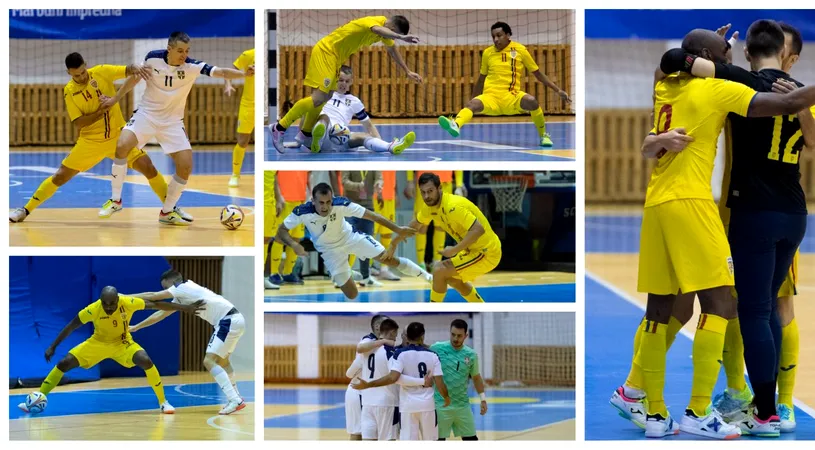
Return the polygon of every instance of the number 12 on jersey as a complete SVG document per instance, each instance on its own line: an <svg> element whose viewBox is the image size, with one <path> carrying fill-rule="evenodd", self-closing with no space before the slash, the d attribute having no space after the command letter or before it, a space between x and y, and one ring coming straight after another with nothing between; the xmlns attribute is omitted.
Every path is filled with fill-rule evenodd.
<svg viewBox="0 0 815 450"><path fill-rule="evenodd" d="M780 158L783 163L797 164L799 157L799 150L794 149L795 146L802 137L803 133L799 125L797 131L790 136L788 132L786 134L783 132L789 130L789 125L785 131L784 125L794 123L797 119L797 115L788 115L786 116L775 116L772 142L770 151L767 156L769 160L779 161ZM783 145L783 158L780 157L780 151ZM786 143L782 142L782 138L786 138Z"/></svg>

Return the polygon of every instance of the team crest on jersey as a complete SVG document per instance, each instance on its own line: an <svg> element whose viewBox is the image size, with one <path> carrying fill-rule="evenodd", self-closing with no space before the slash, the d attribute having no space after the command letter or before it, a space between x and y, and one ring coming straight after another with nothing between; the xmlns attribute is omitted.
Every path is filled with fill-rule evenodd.
<svg viewBox="0 0 815 450"><path fill-rule="evenodd" d="M465 364L469 364L470 363L470 359L469 357L465 357L464 360Z"/></svg>
<svg viewBox="0 0 815 450"><path fill-rule="evenodd" d="M324 87L328 88L331 84L331 79L329 78L324 78L323 83Z"/></svg>
<svg viewBox="0 0 815 450"><path fill-rule="evenodd" d="M352 106L351 105L351 99L345 99L345 105L348 107Z"/></svg>
<svg viewBox="0 0 815 450"><path fill-rule="evenodd" d="M511 49L510 53L510 57L513 59L515 59L517 56L517 51L513 49Z"/></svg>
<svg viewBox="0 0 815 450"><path fill-rule="evenodd" d="M95 79L91 79L90 84L94 89L98 89L98 84L96 80Z"/></svg>
<svg viewBox="0 0 815 450"><path fill-rule="evenodd" d="M330 222L331 221L335 221L336 219L336 213L332 213L329 217Z"/></svg>
<svg viewBox="0 0 815 450"><path fill-rule="evenodd" d="M734 266L732 257L728 257L727 260L728 268L731 275L735 274L734 273Z"/></svg>
<svg viewBox="0 0 815 450"><path fill-rule="evenodd" d="M179 79L184 79L185 77L185 72L186 71L180 70L176 72Z"/></svg>

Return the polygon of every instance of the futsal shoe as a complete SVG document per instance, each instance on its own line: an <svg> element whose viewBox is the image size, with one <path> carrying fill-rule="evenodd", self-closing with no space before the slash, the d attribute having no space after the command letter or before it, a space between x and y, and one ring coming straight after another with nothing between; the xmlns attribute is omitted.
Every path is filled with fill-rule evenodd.
<svg viewBox="0 0 815 450"><path fill-rule="evenodd" d="M269 278L265 278L264 281L264 288L266 289L279 290L280 286L276 284L272 283L272 282Z"/></svg>
<svg viewBox="0 0 815 450"><path fill-rule="evenodd" d="M282 276L282 281L286 284L304 285L304 281L298 276L293 273L290 273L292 274Z"/></svg>
<svg viewBox="0 0 815 450"><path fill-rule="evenodd" d="M358 282L359 285L363 287L380 287L385 286L380 282L373 277L369 277L363 279Z"/></svg>
<svg viewBox="0 0 815 450"><path fill-rule="evenodd" d="M676 421L668 413L667 418L663 418L660 414L647 415L645 429L645 436L648 438L662 438L666 436L675 435L679 434L679 427Z"/></svg>
<svg viewBox="0 0 815 450"><path fill-rule="evenodd" d="M186 220L174 209L174 210L168 213L164 213L164 212L160 210L158 222L169 225L184 226L189 226L190 222Z"/></svg>
<svg viewBox="0 0 815 450"><path fill-rule="evenodd" d="M444 116L439 116L438 121L439 125L452 136L456 138L460 136L460 129L458 125L453 118L449 118Z"/></svg>
<svg viewBox="0 0 815 450"><path fill-rule="evenodd" d="M401 154L404 150L410 147L414 143L416 135L413 131L409 131L405 136L400 139L394 139L389 148L389 150L392 154L397 155Z"/></svg>
<svg viewBox="0 0 815 450"><path fill-rule="evenodd" d="M626 396L624 387L620 386L615 391L610 398L609 402L614 408L618 410L618 414L623 418L630 421L640 428L646 428L646 420L647 406L645 397L637 398L633 398Z"/></svg>
<svg viewBox="0 0 815 450"><path fill-rule="evenodd" d="M270 130L272 135L272 143L277 152L281 154L285 154L285 148L283 138L284 138L285 130L278 130L278 126L279 122L276 122L270 126Z"/></svg>
<svg viewBox="0 0 815 450"><path fill-rule="evenodd" d="M679 427L681 431L692 434L715 439L723 439L727 440L739 438L742 434L739 426L725 422L719 412L708 405L705 416L698 417L691 409L686 409Z"/></svg>
<svg viewBox="0 0 815 450"><path fill-rule="evenodd" d="M746 418L739 423L742 434L759 437L774 438L780 437L781 429L781 421L778 415L774 415L765 420L759 419L756 415L756 410L752 405L748 411L746 411Z"/></svg>
<svg viewBox="0 0 815 450"><path fill-rule="evenodd" d="M114 201L111 199L109 199L98 212L98 217L105 219L110 218L114 213L122 210L122 203L121 199L118 201Z"/></svg>
<svg viewBox="0 0 815 450"><path fill-rule="evenodd" d="M160 407L160 412L163 414L174 414L175 410L175 408L167 401L163 402Z"/></svg>
<svg viewBox="0 0 815 450"><path fill-rule="evenodd" d="M29 214L26 208L22 207L23 208L18 208L12 211L10 211L9 215L10 223L17 223L22 222L26 219Z"/></svg>
<svg viewBox="0 0 815 450"><path fill-rule="evenodd" d="M284 284L285 284L284 278L279 274L271 274L268 279L272 284L280 286Z"/></svg>
<svg viewBox="0 0 815 450"><path fill-rule="evenodd" d="M721 393L715 396L713 400L713 406L722 416L725 421L730 422L740 422L746 418L745 411L747 411L752 400L753 395L748 385L741 392L737 392L731 388L727 388Z"/></svg>
<svg viewBox="0 0 815 450"><path fill-rule="evenodd" d="M553 147L553 143L549 134L545 133L540 139L539 147L549 148Z"/></svg>
<svg viewBox="0 0 815 450"><path fill-rule="evenodd" d="M377 276L382 279L390 281L397 281L401 280L401 278L395 274L386 266L380 270L378 274L373 275Z"/></svg>
<svg viewBox="0 0 815 450"><path fill-rule="evenodd" d="M783 404L779 404L777 409L780 420L780 429L781 433L787 433L794 432L796 428L796 423L794 409L788 405L781 403Z"/></svg>
<svg viewBox="0 0 815 450"><path fill-rule="evenodd" d="M194 217L190 214L181 209L180 207L176 206L175 208L174 206L174 211L184 220L187 222L191 222L190 223L194 221Z"/></svg>
<svg viewBox="0 0 815 450"><path fill-rule="evenodd" d="M17 405L19 409L26 413L30 413L30 412L25 402L22 402Z"/></svg>
<svg viewBox="0 0 815 450"><path fill-rule="evenodd" d="M239 185L239 176L235 175L232 175L228 183L228 187L231 188L237 188Z"/></svg>
<svg viewBox="0 0 815 450"><path fill-rule="evenodd" d="M231 400L219 411L219 415L228 415L237 411L239 411L245 408L246 404L241 397Z"/></svg>
<svg viewBox="0 0 815 450"><path fill-rule="evenodd" d="M312 130L312 140L311 144L310 149L312 153L319 153L321 150L321 141L325 135L327 129L325 123L321 122L317 122Z"/></svg>

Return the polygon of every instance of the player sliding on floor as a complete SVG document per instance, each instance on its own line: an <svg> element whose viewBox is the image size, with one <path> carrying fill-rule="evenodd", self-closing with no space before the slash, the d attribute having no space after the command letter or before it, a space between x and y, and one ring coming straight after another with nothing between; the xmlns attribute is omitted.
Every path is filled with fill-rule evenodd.
<svg viewBox="0 0 815 450"><path fill-rule="evenodd" d="M301 131L296 138L299 144L305 144L315 153L327 147L336 151L342 151L354 148L362 147L375 152L383 153L388 152L398 155L411 146L415 139L415 133L411 131L401 138L394 138L390 143L383 140L366 111L364 105L359 98L349 93L350 88L353 82L353 73L351 67L343 65L340 69L337 84L337 90L323 108L318 120L312 131L312 136L308 137ZM348 128L353 118L359 120L365 129L364 133L357 132L351 133Z"/></svg>
<svg viewBox="0 0 815 450"><path fill-rule="evenodd" d="M166 197L159 215L159 222L172 225L190 225L193 216L180 214L176 207L192 172L193 161L191 145L187 137L183 121L187 98L197 78L202 75L218 78L235 79L254 75L254 66L249 66L245 71L211 66L205 62L188 58L191 38L185 32L174 32L169 36L167 49L151 51L146 56L144 63L152 67L152 75L146 82L146 87L138 108L122 131L117 144L115 157L111 172L111 196L98 213L100 218L108 218L122 208L122 191L127 170L127 153L134 147L141 149L155 138L161 146L164 152L172 158L176 172L168 186ZM131 80L134 85L139 80Z"/></svg>
<svg viewBox="0 0 815 450"><path fill-rule="evenodd" d="M286 130L299 119L304 116L302 128L306 135L310 134L320 114L320 110L337 88L339 69L351 56L365 47L381 42L386 46L386 50L398 67L405 71L411 80L421 83L422 77L408 68L394 44L394 39L414 44L419 42L418 37L408 34L410 26L408 20L403 16L398 15L388 18L381 16L366 17L354 20L338 28L320 40L312 50L304 84L312 89L311 95L296 102L284 117L270 127L272 134L272 142L276 150L281 153L285 152L283 137Z"/></svg>
<svg viewBox="0 0 815 450"><path fill-rule="evenodd" d="M344 218L349 217L365 218L391 230L403 239L415 233L415 228L401 227L380 215L369 210L343 197L334 197L332 189L327 183L320 183L312 189L312 200L295 208L279 227L276 236L277 240L293 249L297 255L305 257L309 255L302 246L290 236L289 230L303 224L308 230L315 248L322 254L326 268L348 299L355 299L358 295L358 290L352 276L348 258L352 253L361 259L374 259L380 263L397 269L406 276L423 277L430 282L431 276L414 263L406 258L392 256L380 243L367 234L353 232L351 225Z"/></svg>
<svg viewBox="0 0 815 450"><path fill-rule="evenodd" d="M149 300L156 301L173 298L172 304L188 305L195 304L200 298L206 302L198 316L212 325L214 329L205 353L203 364L214 378L229 401L219 412L223 416L245 408L246 404L239 394L234 377L234 372L229 359L245 330L245 318L228 300L210 290L184 278L179 272L168 270L161 277L160 281L163 291L140 293L133 296ZM157 312L131 328L131 333L150 326L173 314L172 309Z"/></svg>
<svg viewBox="0 0 815 450"><path fill-rule="evenodd" d="M180 311L193 314L204 309L202 300L184 305L162 302L155 302L118 294L116 288L109 286L102 288L100 299L85 308L65 326L45 352L45 359L49 363L59 344L74 331L89 322L93 322L94 332L92 336L72 349L51 371L38 390L47 396L57 386L65 373L77 367L88 369L109 358L127 368L137 365L144 370L151 387L157 397L161 412L165 414L173 414L175 410L165 398L164 390L159 373L146 351L132 339L129 326L132 315L135 311L147 309L151 310ZM17 406L25 412L29 412L24 402Z"/></svg>
<svg viewBox="0 0 815 450"><path fill-rule="evenodd" d="M543 111L538 102L533 96L524 92L519 89L523 74L524 67L544 85L556 91L563 101L571 102L569 95L541 72L537 64L524 46L511 40L512 32L509 24L497 22L491 26L491 33L494 45L484 50L481 59L480 75L473 89L473 97L454 119L440 116L439 125L454 137L460 136L460 128L470 121L474 114L482 113L491 116L500 116L530 113L540 137L540 147L552 147L553 143L546 129Z"/></svg>

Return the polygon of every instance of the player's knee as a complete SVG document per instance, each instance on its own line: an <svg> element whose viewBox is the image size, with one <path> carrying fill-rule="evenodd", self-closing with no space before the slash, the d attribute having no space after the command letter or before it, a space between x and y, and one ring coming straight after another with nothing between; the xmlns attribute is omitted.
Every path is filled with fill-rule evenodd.
<svg viewBox="0 0 815 450"><path fill-rule="evenodd" d="M794 307L793 296L778 297L778 313L782 328L790 324L795 317L794 311Z"/></svg>
<svg viewBox="0 0 815 450"><path fill-rule="evenodd" d="M79 366L78 361L73 355L69 354L61 360L60 360L56 367L64 373L75 368Z"/></svg>
<svg viewBox="0 0 815 450"><path fill-rule="evenodd" d="M149 156L145 154L137 159L133 164L133 168L140 173L144 175L147 179L151 179L158 175L158 172Z"/></svg>
<svg viewBox="0 0 815 450"><path fill-rule="evenodd" d="M537 109L539 105L537 101L532 95L526 94L521 101L521 107L525 110L529 111L533 111Z"/></svg>
<svg viewBox="0 0 815 450"><path fill-rule="evenodd" d="M237 137L237 142L240 147L247 147L249 143L251 135L247 134L239 133Z"/></svg>
<svg viewBox="0 0 815 450"><path fill-rule="evenodd" d="M61 165L52 177L52 183L57 186L61 186L66 183L76 175L77 171L70 169L63 165Z"/></svg>
<svg viewBox="0 0 815 450"><path fill-rule="evenodd" d="M214 354L207 353L204 358L203 360L203 364L206 369L210 370L219 364L216 358Z"/></svg>
<svg viewBox="0 0 815 450"><path fill-rule="evenodd" d="M133 357L133 362L138 366L144 370L147 370L153 367L153 363L151 359L147 354L147 353L143 351L138 351Z"/></svg>

